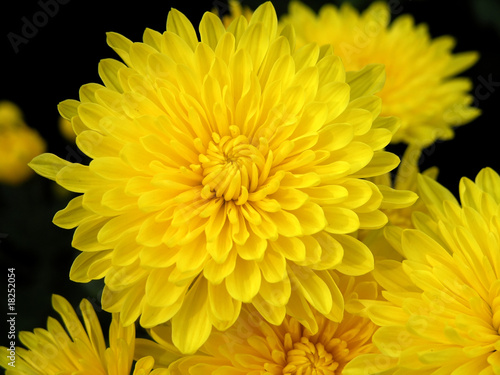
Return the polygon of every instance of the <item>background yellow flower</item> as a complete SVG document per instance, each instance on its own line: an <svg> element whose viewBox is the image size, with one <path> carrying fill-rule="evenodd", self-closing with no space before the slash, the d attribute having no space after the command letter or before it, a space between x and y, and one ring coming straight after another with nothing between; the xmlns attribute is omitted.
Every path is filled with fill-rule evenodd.
<svg viewBox="0 0 500 375"><path fill-rule="evenodd" d="M332 5L323 5L317 14L301 2L292 0L289 5L289 13L281 18L282 23L295 25L297 35L298 46L311 42L333 45L336 56L340 56L347 70L358 70L370 63L383 63L386 70L386 84L378 94L383 100L382 114L386 116L396 116L402 120L401 126L393 138L392 143L404 142L426 147L438 140L447 140L453 137L452 127L468 123L479 115L480 111L473 106L473 96L467 93L472 89L471 80L453 77L473 65L478 59L478 52L466 52L455 54L451 52L456 42L451 36L442 36L432 40L426 24L415 25L413 17L407 14L398 16L391 22L391 4L387 2L375 2L361 14L347 2L339 8Z"/></svg>
<svg viewBox="0 0 500 375"><path fill-rule="evenodd" d="M131 371L135 347L135 329L133 325L125 328L120 324L118 314L114 316L110 327L109 340L109 346L106 345L99 321L91 304L85 298L80 305L80 309L84 324L80 322L78 315L66 299L55 294L52 298L53 307L61 316L64 326L59 323L55 318L48 317L47 329L35 329L33 333L29 332L21 332L20 339L27 349L15 345L13 349L1 346L0 366L6 369L6 375L53 375L66 374L111 375L130 375ZM132 375L165 375L167 370L161 369L152 371L154 360L151 356L145 356L136 362Z"/></svg>
<svg viewBox="0 0 500 375"><path fill-rule="evenodd" d="M414 373L458 373L491 374L500 372L500 357L497 352L500 346L499 324L500 247L499 241L500 235L500 176L489 167L479 172L474 182L464 177L460 183L460 204L446 188L428 177L419 176L419 192L430 214L419 213L413 217L415 228L403 230L400 240L400 251L404 258L402 262L387 260L384 271L374 275L384 290L383 295L388 301L364 301L368 315L374 323L381 326L372 340L384 355L370 355L357 358L360 367L364 362L366 373L377 373L386 367L393 368L394 374Z"/></svg>
<svg viewBox="0 0 500 375"><path fill-rule="evenodd" d="M168 367L169 373L173 375L192 374L194 370L204 374L246 374L251 373L290 374L325 374L342 373L351 360L362 354L378 352L370 340L377 328L369 319L360 315L355 303L351 306L352 300L358 298L377 298L377 284L372 280L333 274L346 301L346 312L340 322L332 322L317 312L313 312L318 333L313 333L293 317L286 316L283 322L277 326L270 324L250 305L243 306L242 312L234 325L225 332L214 332L198 352L188 356L182 355L171 342L171 329L167 325L154 328L149 332L155 341L144 339L137 339L136 353L139 357L146 353L154 353L155 361L162 366Z"/></svg>
<svg viewBox="0 0 500 375"><path fill-rule="evenodd" d="M28 127L24 122L22 112L13 102L3 101L0 104L0 183L12 185L19 185L28 179L34 173L27 165L34 157L42 153L46 150L46 145L44 141L35 129Z"/></svg>

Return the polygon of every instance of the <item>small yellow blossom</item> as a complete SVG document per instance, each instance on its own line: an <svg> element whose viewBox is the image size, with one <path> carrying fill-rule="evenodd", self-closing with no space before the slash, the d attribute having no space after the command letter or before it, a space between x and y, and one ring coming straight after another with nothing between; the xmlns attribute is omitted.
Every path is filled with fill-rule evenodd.
<svg viewBox="0 0 500 375"><path fill-rule="evenodd" d="M120 323L118 315L114 314L109 333L109 347L106 346L102 330L96 314L91 304L86 299L82 300L80 307L84 325L80 321L75 311L67 300L60 296L53 294L52 301L53 308L60 314L65 328L54 318L48 317L47 329L35 329L33 333L29 332L21 332L19 336L21 341L28 349L17 346L12 354L13 358L9 358L11 348L1 347L0 366L6 369L6 375L53 375L70 374L93 375L130 375L133 361L135 346L135 329L133 325L124 328ZM167 375L166 369L152 370L155 360L150 356L145 356L136 362L132 375Z"/></svg>
<svg viewBox="0 0 500 375"><path fill-rule="evenodd" d="M0 183L12 185L18 185L27 180L33 173L32 169L28 167L28 163L36 156L44 152L46 148L46 144L37 131L27 126L24 122L21 110L12 102L0 102Z"/></svg>

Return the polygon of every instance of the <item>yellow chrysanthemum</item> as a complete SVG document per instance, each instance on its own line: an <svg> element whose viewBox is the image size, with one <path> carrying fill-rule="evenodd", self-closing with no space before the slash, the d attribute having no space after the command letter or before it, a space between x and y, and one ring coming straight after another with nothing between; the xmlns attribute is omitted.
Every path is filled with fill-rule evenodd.
<svg viewBox="0 0 500 375"><path fill-rule="evenodd" d="M253 304L271 323L280 324L286 312L300 320L308 320L309 304L332 320L340 319L343 302L341 293L325 269L334 269L353 276L371 271L374 259L367 247L350 235L357 230L381 228L388 220L379 209L382 205L403 206L412 203L417 197L386 189L381 193L375 184L364 179L391 171L400 161L394 154L384 151L397 124L395 119L378 117L381 101L373 95L383 84L383 67L373 64L360 71L346 74L339 58L313 44L294 50L293 30L286 28L280 33L274 7L268 1L256 10L248 24L244 17L239 17L226 29L218 17L207 11L200 24L200 42L191 23L177 10L170 11L165 34L146 29L143 43L133 43L119 34L109 34L108 42L127 64L109 59L102 61L98 69L105 85L91 84L81 87L80 102L71 99L60 104L61 114L72 122L80 149L93 159L88 166L73 164L47 153L30 163L38 173L56 181L67 189L82 194L56 215L53 221L62 228L77 227L72 245L83 252L74 263L69 277L78 283L105 277L103 307L110 312L119 312L125 326L139 318L143 327L152 327L172 319L174 343L185 353L195 352L208 337L213 326L220 330L227 329L238 317L242 302Z"/></svg>
<svg viewBox="0 0 500 375"><path fill-rule="evenodd" d="M401 126L392 139L393 143L402 142L426 146L437 140L448 140L454 136L452 127L468 123L480 114L479 109L470 106L474 98L467 93L473 85L469 79L453 77L474 64L478 57L477 52L451 53L456 41L448 35L431 40L426 24L415 25L413 18L409 15L398 16L389 26L390 10L388 4L383 2L374 3L360 15L347 1L339 8L329 4L322 7L317 15L308 7L297 1L291 1L288 13L282 20L284 24L291 24L295 26L298 46L313 42L320 44L332 44L335 54L341 57L347 71L358 70L371 63L380 63L385 65L386 73L386 85L377 95L381 97L383 102L382 115L399 117L402 121Z"/></svg>
<svg viewBox="0 0 500 375"><path fill-rule="evenodd" d="M110 328L109 337L109 347L106 346L102 330L96 314L91 304L85 298L81 301L80 308L84 325L80 321L75 311L67 300L60 296L53 294L52 301L53 308L61 315L65 328L54 318L48 317L47 329L35 329L33 333L29 332L21 332L19 336L21 341L28 349L14 345L10 348L1 347L0 366L6 369L6 375L55 375L68 374L91 375L130 375L133 361L135 346L135 326L131 325L125 328L120 324L118 315L114 315ZM154 360L151 356L145 356L137 361L132 375L166 375L166 369L159 369L152 371Z"/></svg>
<svg viewBox="0 0 500 375"><path fill-rule="evenodd" d="M387 373L402 374L500 374L500 176L490 168L484 168L477 176L474 182L464 177L461 181L459 189L461 206L450 192L431 178L419 176L419 190L430 214L419 213L413 217L416 229L403 230L398 249L406 259L401 262L387 260L384 272L375 272L375 276L384 290L383 295L388 301L384 302L364 301L368 314L375 324L382 326L374 336L373 341L384 355L358 357L359 365L364 363L366 374L378 373L386 368L393 368Z"/></svg>
<svg viewBox="0 0 500 375"><path fill-rule="evenodd" d="M0 183L12 185L17 185L27 180L34 173L27 165L34 157L44 152L46 148L46 144L37 131L29 127L24 123L21 111L16 105L10 102L4 101L0 103Z"/></svg>
<svg viewBox="0 0 500 375"><path fill-rule="evenodd" d="M378 352L370 340L377 328L369 319L347 311L340 323L334 323L315 311L314 315L318 329L315 335L294 318L287 315L282 323L277 326L270 324L254 309L249 305L245 305L236 323L225 332L214 332L197 353L187 356L180 354L171 343L169 327L163 326L152 329L150 333L156 342L144 339L137 339L136 352L139 356L148 353L154 353L156 363L168 368L168 375L208 374L230 375L243 374L341 374L352 359L362 354ZM350 298L377 298L377 284L373 281L362 281L352 277L342 276L337 280L340 289L346 300L346 310L350 310ZM356 306L351 307L356 311Z"/></svg>

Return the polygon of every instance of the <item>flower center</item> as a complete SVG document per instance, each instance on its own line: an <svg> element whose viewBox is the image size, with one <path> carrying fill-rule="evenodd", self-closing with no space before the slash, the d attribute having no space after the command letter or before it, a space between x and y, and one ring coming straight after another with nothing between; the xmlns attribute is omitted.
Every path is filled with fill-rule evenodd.
<svg viewBox="0 0 500 375"><path fill-rule="evenodd" d="M209 144L205 154L201 154L199 158L203 171L204 178L202 182L203 186L202 195L206 200L216 195L217 198L223 197L226 201L235 200L237 205L245 203L248 198L248 194L256 189L259 181L259 175L257 165L266 162L260 150L251 144L246 136L237 132L230 136L225 136L221 137L215 133L212 136L213 140Z"/></svg>
<svg viewBox="0 0 500 375"><path fill-rule="evenodd" d="M331 375L335 374L335 370L339 367L339 363L335 361L333 355L327 351L322 343L313 344L307 337L301 337L300 341L293 344L293 348L287 352L287 364L282 373L297 374L318 374Z"/></svg>

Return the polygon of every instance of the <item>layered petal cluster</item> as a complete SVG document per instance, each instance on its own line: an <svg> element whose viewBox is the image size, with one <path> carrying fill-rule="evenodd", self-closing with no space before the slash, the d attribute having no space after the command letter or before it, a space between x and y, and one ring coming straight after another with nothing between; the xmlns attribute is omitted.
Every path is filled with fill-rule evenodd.
<svg viewBox="0 0 500 375"><path fill-rule="evenodd" d="M417 178L420 173L432 179L436 180L438 173L437 167L431 167L421 172L419 168L419 163L422 153L422 148L410 145L406 149L394 176L390 173L375 177L371 180L382 190L387 186L397 190L413 192L418 195ZM427 213L426 207L422 199L418 199L413 205L407 207L403 207L399 209L383 209L389 220L389 224L396 226L402 229L413 228L412 218L413 212L419 211Z"/></svg>
<svg viewBox="0 0 500 375"><path fill-rule="evenodd" d="M419 190L430 214L419 213L414 216L415 229L404 230L400 239L399 248L405 259L401 262L387 260L384 272L374 274L384 290L383 294L387 302L364 301L368 314L375 324L382 326L374 336L373 341L383 354L376 356L368 356L358 359L366 365L366 373L376 373L390 367L389 373L400 374L500 374L500 215L500 176L488 167L479 172L474 182L464 177L460 183L459 190L461 206L448 190L429 177L419 176Z"/></svg>
<svg viewBox="0 0 500 375"><path fill-rule="evenodd" d="M345 374L352 359L362 354L378 352L372 343L371 338L377 327L367 318L350 311L350 299L363 298L377 298L377 284L373 281L365 281L349 276L333 275L337 280L340 289L346 300L346 312L341 322L333 322L317 312L314 313L317 330L313 333L294 318L287 315L281 324L277 326L270 324L253 308L249 305L244 306L240 315L235 324L225 332L214 332L198 352L192 355L182 355L172 344L170 338L170 328L166 326L153 328L150 332L155 341L144 339L137 339L136 354L140 356L146 353L152 353L157 364L168 367L168 374L174 375L195 374L217 374L221 375L250 374ZM357 310L354 305L351 310Z"/></svg>
<svg viewBox="0 0 500 375"><path fill-rule="evenodd" d="M382 115L399 117L402 121L401 126L392 139L393 143L404 142L410 144L418 144L425 147L437 140L447 140L453 138L453 127L465 124L477 117L480 112L473 104L473 97L467 93L473 85L469 79L455 77L474 64L478 58L477 52L451 53L456 41L451 36L444 36L432 39L425 24L415 25L411 15L400 15L390 24L390 2L375 2L361 14L346 2L339 8L329 4L322 7L317 14L298 1L291 1L289 8L289 12L282 20L284 24L293 24L296 29L298 46L303 45L314 41L321 45L328 44L333 46L335 54L341 57L347 70L357 70L371 63L380 63L385 65L387 78L385 86L378 94L383 100Z"/></svg>
<svg viewBox="0 0 500 375"><path fill-rule="evenodd" d="M18 185L27 180L34 173L27 165L34 157L42 153L46 150L46 143L36 130L30 127L25 124L21 110L13 102L3 101L0 104L0 183L11 185Z"/></svg>
<svg viewBox="0 0 500 375"><path fill-rule="evenodd" d="M274 7L269 2L256 9L249 22L241 15L226 28L218 17L207 11L199 25L200 41L193 27L183 14L173 9L168 15L167 30L163 34L147 29L142 43L134 43L119 34L108 34L108 42L125 63L106 58L98 65L104 85L90 84L81 87L80 101L68 100L60 104L60 113L72 123L78 147L92 159L89 165L73 164L48 153L34 159L31 165L37 172L79 195L53 218L57 226L76 229L72 246L82 251L74 263L69 277L76 282L105 278L102 306L110 312L119 312L125 326L140 318L141 326L150 327L172 320L173 341L183 352L192 353L207 339L213 326L224 331L236 321L243 303L251 303L272 324L280 324L287 313L300 321L311 320L311 307L333 320L341 320L343 298L327 269L335 269L351 276L371 271L374 259L368 248L350 234L358 230L381 228L388 220L380 210L381 205L404 206L412 203L417 196L379 187L365 178L385 174L400 162L394 154L384 151L398 125L394 118L379 117L382 102L374 95L384 83L383 66L371 64L359 71L346 73L340 59L329 49L310 44L296 50L293 29L287 26L280 31Z"/></svg>
<svg viewBox="0 0 500 375"><path fill-rule="evenodd" d="M10 348L1 347L0 366L6 369L6 375L53 375L70 374L93 375L130 375L133 361L135 346L135 329L134 325L124 328L120 322L118 316L114 314L109 333L109 346L106 345L101 327L96 314L90 302L84 299L80 305L81 314L83 318L84 326L80 321L75 311L67 300L60 296L53 294L52 301L53 307L61 316L64 326L59 323L55 318L48 317L47 329L35 329L33 333L29 332L21 332L19 336L21 341L27 348L16 347L11 356L13 365L9 365ZM146 356L136 362L132 375L167 375L166 369L152 370L155 360L150 356Z"/></svg>
<svg viewBox="0 0 500 375"><path fill-rule="evenodd" d="M414 228L412 217L415 212L429 213L425 204L420 197L415 203L410 206L396 209L380 207L388 218L388 224L379 230L360 230L357 237L364 242L370 249L374 255L375 263L375 268L377 268L377 261L388 259L386 258L402 260L401 254L397 250L399 246L392 246L393 239L397 242L401 235L403 229ZM422 148L411 145L406 148L396 172L374 177L372 181L377 184L382 191L387 187L402 191L415 192L418 196L417 179L418 175L421 173L436 181L438 170L435 166L420 172L419 163L422 153Z"/></svg>

